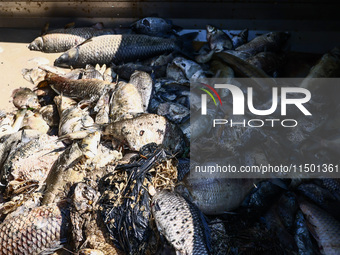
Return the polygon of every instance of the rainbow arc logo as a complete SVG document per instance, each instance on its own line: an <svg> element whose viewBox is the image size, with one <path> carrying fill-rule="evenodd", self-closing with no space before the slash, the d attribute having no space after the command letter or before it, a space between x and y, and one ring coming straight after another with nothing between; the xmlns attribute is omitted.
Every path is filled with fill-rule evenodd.
<svg viewBox="0 0 340 255"><path fill-rule="evenodd" d="M218 99L222 107L222 102L220 97L216 90L211 86L207 84L202 83L200 83L206 87L206 88L203 87L199 89L207 93L212 99L215 105L217 106L217 102L215 98L212 93L208 90L209 89L214 93ZM201 113L202 115L206 115L207 111L207 95L205 94L201 94L201 98L202 102L201 107ZM207 87L208 89L206 89Z"/></svg>

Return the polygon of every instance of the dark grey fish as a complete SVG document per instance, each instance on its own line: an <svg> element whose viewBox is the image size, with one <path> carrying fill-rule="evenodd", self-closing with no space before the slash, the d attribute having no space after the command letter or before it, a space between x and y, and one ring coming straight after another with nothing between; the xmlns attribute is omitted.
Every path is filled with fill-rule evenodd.
<svg viewBox="0 0 340 255"><path fill-rule="evenodd" d="M97 36L109 34L114 34L114 30L110 29L104 29L99 23L92 27L74 28L68 28L52 30L45 34L41 36L36 38L28 47L30 50L46 52L46 53L61 52L66 51L90 38Z"/></svg>
<svg viewBox="0 0 340 255"><path fill-rule="evenodd" d="M254 55L260 52L268 51L277 52L281 50L285 45L286 44L289 37L289 34L284 32L271 32L257 37L252 40L251 41L236 48L236 51L240 51L249 53L252 55Z"/></svg>
<svg viewBox="0 0 340 255"><path fill-rule="evenodd" d="M316 254L316 252L313 246L310 234L309 233L307 226L307 224L301 211L298 211L296 215L295 226L295 233L294 237L297 247L298 247L299 255L312 255Z"/></svg>
<svg viewBox="0 0 340 255"><path fill-rule="evenodd" d="M59 58L55 60L54 65L62 67L83 67L87 64L95 65L97 64L101 65L105 64L118 63L133 61L140 59L144 59L175 50L185 52L190 52L184 48L190 48L192 40L196 37L197 33L190 33L182 36L177 39L168 39L157 37L152 37L145 35L136 35L132 34L124 35L105 35L92 38L62 54Z"/></svg>
<svg viewBox="0 0 340 255"><path fill-rule="evenodd" d="M132 24L131 25L132 30L139 34L143 34L151 36L164 36L172 32L174 27L178 30L179 30L179 26L173 26L172 22L171 21L156 17L147 17L137 21Z"/></svg>
<svg viewBox="0 0 340 255"><path fill-rule="evenodd" d="M155 194L155 195L152 199L152 212L154 216L158 230L159 230L179 253L180 254L193 254L197 255L210 254L210 231L206 221L203 215L196 206L189 202L187 200L177 193L166 190L163 190Z"/></svg>
<svg viewBox="0 0 340 255"><path fill-rule="evenodd" d="M233 35L232 40L231 38L233 45L233 47L236 48L246 43L247 43L248 39L248 34L249 30L247 29L243 29L245 30L242 30L239 34Z"/></svg>
<svg viewBox="0 0 340 255"><path fill-rule="evenodd" d="M223 31L213 26L209 25L207 25L206 28L207 36L206 36L211 50L215 50L216 52L220 52L220 51L233 49L233 44L229 36Z"/></svg>

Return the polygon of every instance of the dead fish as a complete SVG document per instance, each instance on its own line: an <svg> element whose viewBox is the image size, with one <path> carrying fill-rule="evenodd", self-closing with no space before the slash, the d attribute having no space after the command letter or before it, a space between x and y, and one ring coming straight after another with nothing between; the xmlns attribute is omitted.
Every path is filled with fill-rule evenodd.
<svg viewBox="0 0 340 255"><path fill-rule="evenodd" d="M28 47L30 50L46 52L47 53L59 52L63 52L85 41L90 38L97 36L110 34L114 34L114 31L110 29L103 29L103 25L101 23L97 23L97 24L91 27L73 28L60 29L52 30L41 36L36 38Z"/></svg>
<svg viewBox="0 0 340 255"><path fill-rule="evenodd" d="M305 216L308 223L308 227L313 236L317 241L319 245L321 252L328 255L335 254L340 254L340 223L327 213L321 209L314 205L304 201L300 202L300 208Z"/></svg>
<svg viewBox="0 0 340 255"><path fill-rule="evenodd" d="M84 68L74 69L64 75L62 75L62 77L73 80L84 79L91 79L104 80L103 75L101 72L94 67L90 65L86 65L86 67Z"/></svg>
<svg viewBox="0 0 340 255"><path fill-rule="evenodd" d="M151 73L155 70L156 67L145 65L138 63L134 63L131 62L123 64L119 65L113 65L111 66L115 73L121 78L127 80L129 80L132 74L136 71L141 71L146 72L150 74Z"/></svg>
<svg viewBox="0 0 340 255"><path fill-rule="evenodd" d="M227 50L223 52L230 54L243 60L246 60L252 56L252 55L246 52L233 50Z"/></svg>
<svg viewBox="0 0 340 255"><path fill-rule="evenodd" d="M275 86L275 84L274 80L270 79L262 79L265 78L271 78L264 71L252 65L241 59L230 54L224 52L220 52L215 55L221 60L227 64L237 73L241 74L243 77L252 78L252 82L254 89L258 91L260 95L258 96L263 96L265 97L269 95L268 92L269 89Z"/></svg>
<svg viewBox="0 0 340 255"><path fill-rule="evenodd" d="M174 63L172 63L168 65L166 71L166 77L171 80L173 80L180 83L188 83L186 76L180 67L179 67Z"/></svg>
<svg viewBox="0 0 340 255"><path fill-rule="evenodd" d="M31 111L27 111L26 115L23 122L23 129L31 129L38 130L40 133L45 134L49 132L50 127L38 112L34 113Z"/></svg>
<svg viewBox="0 0 340 255"><path fill-rule="evenodd" d="M70 215L72 226L72 232L75 248L78 249L79 247L86 248L81 250L78 254L83 254L122 255L122 252L114 246L109 238L109 234L97 208L98 206L97 202L100 194L95 189L84 183L77 183L74 189L74 193L72 197L72 205Z"/></svg>
<svg viewBox="0 0 340 255"><path fill-rule="evenodd" d="M277 208L276 209L277 204L275 204L266 212L265 217L266 227L271 231L272 235L277 236L279 239L283 249L289 254L294 254L298 249L295 243L294 237L289 233L283 224L276 210Z"/></svg>
<svg viewBox="0 0 340 255"><path fill-rule="evenodd" d="M3 164L8 157L8 156L11 152L16 151L17 148L30 141L37 138L41 135L38 131L34 130L24 130L16 132L4 137L6 139L1 138L0 149L0 166L1 170L3 168Z"/></svg>
<svg viewBox="0 0 340 255"><path fill-rule="evenodd" d="M138 90L133 84L120 81L116 87L112 99L110 113L110 118L113 122L122 120L127 119L131 119L139 113L143 113L144 111L143 106L143 102L140 94Z"/></svg>
<svg viewBox="0 0 340 255"><path fill-rule="evenodd" d="M211 215L216 215L229 212L239 207L247 195L258 181L253 179L232 179L226 178L225 173L219 174L215 174L212 176L208 176L207 173L192 171L184 178L184 186L178 188L201 210L204 214Z"/></svg>
<svg viewBox="0 0 340 255"><path fill-rule="evenodd" d="M34 67L36 68L30 68L32 69L26 68L22 69L22 71L21 72L25 80L29 81L30 82L35 85L36 85L40 84L38 83L44 80L46 75L46 71L43 69L39 67Z"/></svg>
<svg viewBox="0 0 340 255"><path fill-rule="evenodd" d="M12 134L18 131L22 127L25 115L26 115L27 109L21 109L23 110L18 110L14 117L16 117L15 118L14 122L13 119L8 116L1 121L0 128L0 138L6 135Z"/></svg>
<svg viewBox="0 0 340 255"><path fill-rule="evenodd" d="M173 246L179 254L210 254L210 231L206 221L203 215L196 206L189 202L179 194L168 190L163 190L156 193L152 199L151 208L159 231Z"/></svg>
<svg viewBox="0 0 340 255"><path fill-rule="evenodd" d="M316 251L313 246L310 234L309 233L306 222L303 215L301 211L299 210L296 215L295 226L295 233L294 237L296 244L298 248L299 254L304 255L312 255L316 254Z"/></svg>
<svg viewBox="0 0 340 255"><path fill-rule="evenodd" d="M28 88L18 88L20 89L15 89L12 94L13 100L13 104L19 109L30 108L35 109L40 107L40 104L39 104L37 95L30 89Z"/></svg>
<svg viewBox="0 0 340 255"><path fill-rule="evenodd" d="M95 119L95 123L100 124L105 124L110 122L110 99L112 95L107 91L101 96L97 102L96 106L94 107L94 111L97 112Z"/></svg>
<svg viewBox="0 0 340 255"><path fill-rule="evenodd" d="M104 82L105 81L113 83L116 79L117 77L117 73L114 70L113 66L108 67L104 72L103 75Z"/></svg>
<svg viewBox="0 0 340 255"><path fill-rule="evenodd" d="M62 94L63 96L77 99L81 100L85 100L87 99L94 102L94 101L98 100L101 95L106 91L114 89L114 84L109 82L104 81L95 79L79 80L72 80L50 73L46 77L44 81L40 82L36 88L43 88L49 86L58 94Z"/></svg>
<svg viewBox="0 0 340 255"><path fill-rule="evenodd" d="M143 111L146 112L148 107L151 96L151 95L153 88L153 81L151 77L147 72L139 71L136 70L131 76L129 82L129 83L134 85L137 89L139 93L141 96L143 107Z"/></svg>
<svg viewBox="0 0 340 255"><path fill-rule="evenodd" d="M62 96L58 96L53 99L57 105L59 112L60 118L58 131L58 135L61 136L85 129L85 127L92 126L94 122L87 109L82 109L80 105L74 105L75 101L71 99Z"/></svg>
<svg viewBox="0 0 340 255"><path fill-rule="evenodd" d="M26 211L22 214L14 217L7 218L4 222L0 224L1 235L0 236L0 249L3 254L50 254L63 247L67 240L68 220L68 213L67 209L61 207L61 208L54 204L38 207Z"/></svg>
<svg viewBox="0 0 340 255"><path fill-rule="evenodd" d="M143 59L175 50L183 52L184 51L189 51L185 48L191 47L191 42L197 35L197 33L192 33L190 34L186 34L176 39L167 39L156 37L152 37L145 35L105 35L92 38L66 52L57 59L55 61L53 65L63 67L82 67L88 64L96 65L97 64L107 64L134 61L138 59Z"/></svg>
<svg viewBox="0 0 340 255"><path fill-rule="evenodd" d="M99 131L95 131L95 132L89 134L83 139L82 140L80 144L80 148L83 152L83 155L87 158L93 158L97 155L98 151L98 147L100 142L101 135Z"/></svg>
<svg viewBox="0 0 340 255"><path fill-rule="evenodd" d="M8 158L4 163L1 173L1 177L2 183L6 183L10 180L17 179L19 178L25 180L35 180L43 183L47 176L53 164L58 157L63 151L65 147L62 142L57 142L57 137L49 136L45 134L39 137L28 142L19 147L16 148L16 150L9 154Z"/></svg>
<svg viewBox="0 0 340 255"><path fill-rule="evenodd" d="M329 52L323 55L317 64L311 68L310 72L302 82L300 86L304 88L306 88L310 90L314 90L317 88L316 85L321 84L314 80L313 78L324 78L339 77L340 75L340 48L336 47Z"/></svg>
<svg viewBox="0 0 340 255"><path fill-rule="evenodd" d="M144 114L137 117L130 119L120 121L106 125L101 126L103 136L104 135L112 136L111 137L120 141L124 141L128 146L132 150L138 151L145 145L151 143L162 144L172 152L174 153L183 151L184 142L183 138L183 134L177 126L169 122L165 117L154 114Z"/></svg>
<svg viewBox="0 0 340 255"><path fill-rule="evenodd" d="M231 39L233 44L233 48L235 48L235 49L240 46L248 42L248 34L249 30L247 29L242 30L239 34L237 34L233 35L232 39Z"/></svg>
<svg viewBox="0 0 340 255"><path fill-rule="evenodd" d="M181 69L185 75L188 80L195 77L196 78L203 78L205 77L204 72L201 66L195 62L191 60L186 59L182 57L176 57L173 61L173 63Z"/></svg>
<svg viewBox="0 0 340 255"><path fill-rule="evenodd" d="M225 50L229 50L233 48L233 44L232 41L228 35L223 31L213 26L209 25L207 25L206 28L207 35L206 36L208 42L210 46L210 49L216 51L214 52L219 52Z"/></svg>
<svg viewBox="0 0 340 255"><path fill-rule="evenodd" d="M267 51L268 52L261 52L247 59L246 61L251 64L260 69L261 69L268 74L271 75L278 70L283 63L283 56L276 53Z"/></svg>
<svg viewBox="0 0 340 255"><path fill-rule="evenodd" d="M49 126L52 127L58 126L59 122L59 116L57 107L54 103L53 105L48 105L44 106L39 109L39 113Z"/></svg>
<svg viewBox="0 0 340 255"><path fill-rule="evenodd" d="M170 20L166 20L158 17L148 17L141 19L131 24L131 26L132 30L139 34L143 34L151 36L165 36L170 34L175 28L178 32L181 29L177 26L174 26Z"/></svg>
<svg viewBox="0 0 340 255"><path fill-rule="evenodd" d="M73 168L83 157L83 153L80 149L77 143L74 143L66 149L63 153L58 156L51 168L45 181L45 185L44 196L42 200L42 205L48 205L63 200L66 196L69 190L68 188L72 186L73 184L78 182L82 182L84 177L85 177L83 172Z"/></svg>
<svg viewBox="0 0 340 255"><path fill-rule="evenodd" d="M272 32L256 37L252 40L251 41L236 48L236 51L246 52L252 54L250 55L254 55L260 52L268 51L272 52L276 52L280 51L284 47L287 42L289 38L289 34L285 32Z"/></svg>
<svg viewBox="0 0 340 255"><path fill-rule="evenodd" d="M189 118L190 112L190 110L182 105L177 103L174 103L167 102L163 103L160 103L157 110L157 114L165 117L170 121L177 124L185 121Z"/></svg>

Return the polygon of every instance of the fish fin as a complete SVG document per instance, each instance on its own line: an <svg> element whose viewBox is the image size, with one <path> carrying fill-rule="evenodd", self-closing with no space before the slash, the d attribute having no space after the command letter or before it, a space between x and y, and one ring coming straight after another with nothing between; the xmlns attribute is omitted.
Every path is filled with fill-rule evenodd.
<svg viewBox="0 0 340 255"><path fill-rule="evenodd" d="M41 34L39 35L45 35L47 32L49 28L49 24L50 23L46 22L41 31Z"/></svg>
<svg viewBox="0 0 340 255"><path fill-rule="evenodd" d="M199 32L193 32L191 33L187 33L182 35L177 38L175 42L177 47L178 47L177 51L178 51L187 57L191 59L194 59L194 53L193 44L192 44L194 39L197 37L198 33Z"/></svg>
<svg viewBox="0 0 340 255"><path fill-rule="evenodd" d="M103 22L99 22L95 24L91 27L98 29L99 30L100 30L104 28L104 26Z"/></svg>
<svg viewBox="0 0 340 255"><path fill-rule="evenodd" d="M36 89L37 87L38 89L47 87L49 84L47 80L42 80L44 81L39 82L37 86L36 85Z"/></svg>
<svg viewBox="0 0 340 255"><path fill-rule="evenodd" d="M172 25L172 30L174 30L174 32L179 32L183 30L183 27L175 25Z"/></svg>
<svg viewBox="0 0 340 255"><path fill-rule="evenodd" d="M76 47L80 46L84 44L92 41L92 38L90 38L81 43L76 46Z"/></svg>
<svg viewBox="0 0 340 255"><path fill-rule="evenodd" d="M63 27L66 29L73 28L75 27L75 22L71 22L67 24Z"/></svg>
<svg viewBox="0 0 340 255"><path fill-rule="evenodd" d="M243 30L239 33L239 35L246 43L248 40L249 29L247 28Z"/></svg>

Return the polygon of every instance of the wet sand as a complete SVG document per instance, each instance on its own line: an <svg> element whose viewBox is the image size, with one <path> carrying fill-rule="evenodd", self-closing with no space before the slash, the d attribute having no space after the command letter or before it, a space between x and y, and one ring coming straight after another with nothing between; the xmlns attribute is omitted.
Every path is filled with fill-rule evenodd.
<svg viewBox="0 0 340 255"><path fill-rule="evenodd" d="M23 68L30 68L37 67L41 63L48 62L49 65L53 65L54 60L62 54L58 53L49 54L36 51L30 51L27 47L30 42L34 40L35 37L39 36L40 32L41 31L34 30L0 29L0 105L0 109L9 112L16 110L12 103L11 95L13 90L20 87L28 87L32 89L35 85L24 79L21 72Z"/></svg>

